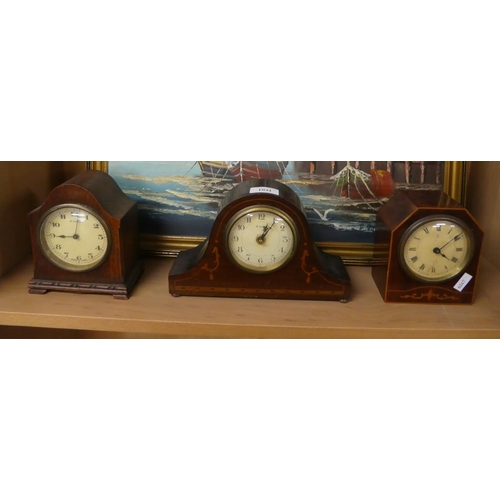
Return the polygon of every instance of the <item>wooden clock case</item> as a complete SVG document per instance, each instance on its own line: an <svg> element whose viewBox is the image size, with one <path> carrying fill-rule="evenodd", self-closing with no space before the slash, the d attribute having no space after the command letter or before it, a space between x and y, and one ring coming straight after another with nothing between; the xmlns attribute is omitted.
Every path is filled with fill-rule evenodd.
<svg viewBox="0 0 500 500"><path fill-rule="evenodd" d="M181 252L175 261L169 275L169 292L175 296L187 295L201 296L318 300L336 300L345 302L350 298L351 284L349 276L340 257L327 254L318 249L311 239L308 222L299 198L294 191L287 186L274 180L253 179L238 185L230 191L222 203L209 237L198 247ZM231 260L226 252L225 238L227 226L233 215L246 208L255 205L266 205L284 211L296 223L298 243L296 252L286 266L270 273L263 274L245 271ZM250 188L265 186L279 190L279 196L263 192L250 194Z"/></svg>
<svg viewBox="0 0 500 500"><path fill-rule="evenodd" d="M34 277L29 283L29 293L43 294L51 290L58 291L82 293L94 293L110 295L117 299L128 299L130 293L143 271L143 263L139 258L138 235L138 215L137 202L125 195L112 177L103 172L90 170L81 173L52 190L43 204L28 215L30 227L34 265ZM39 227L45 215L55 206L68 203L85 205L97 212L109 228L111 248L107 257L99 267L88 271L72 272L58 267L45 256L39 245Z"/></svg>
<svg viewBox="0 0 500 500"><path fill-rule="evenodd" d="M375 246L388 252L388 260L386 265L372 267L372 276L385 302L452 304L471 304L474 299L480 255L483 238L483 232L468 210L448 195L441 191L419 190L401 190L395 192L389 201L378 210L375 235ZM453 288L461 277L459 275L443 283L426 283L409 276L401 267L399 261L399 243L406 230L414 223L427 216L452 216L464 222L472 231L475 246L472 258L464 272L471 275L472 279L462 292Z"/></svg>

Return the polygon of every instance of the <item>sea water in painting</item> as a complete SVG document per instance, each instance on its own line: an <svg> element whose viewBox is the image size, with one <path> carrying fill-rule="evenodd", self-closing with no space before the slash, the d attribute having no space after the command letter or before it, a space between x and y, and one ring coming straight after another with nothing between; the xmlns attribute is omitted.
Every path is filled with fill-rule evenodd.
<svg viewBox="0 0 500 500"><path fill-rule="evenodd" d="M223 196L237 184L251 178L273 178L287 185L297 192L301 200L310 224L312 236L316 242L372 243L377 211L396 188L440 189L445 162L429 162L289 161L165 161L125 162L111 161L108 165L108 170L124 192L139 202L141 232L146 234L176 236L205 237L209 235Z"/></svg>

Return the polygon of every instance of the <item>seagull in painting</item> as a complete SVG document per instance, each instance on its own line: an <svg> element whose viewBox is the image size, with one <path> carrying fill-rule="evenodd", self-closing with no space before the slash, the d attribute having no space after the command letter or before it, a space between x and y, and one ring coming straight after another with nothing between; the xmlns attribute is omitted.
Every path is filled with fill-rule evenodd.
<svg viewBox="0 0 500 500"><path fill-rule="evenodd" d="M327 216L329 212L334 211L336 210L334 209L327 209L323 214L315 208L313 206L313 209L317 214L320 218L322 220L326 221L328 220Z"/></svg>

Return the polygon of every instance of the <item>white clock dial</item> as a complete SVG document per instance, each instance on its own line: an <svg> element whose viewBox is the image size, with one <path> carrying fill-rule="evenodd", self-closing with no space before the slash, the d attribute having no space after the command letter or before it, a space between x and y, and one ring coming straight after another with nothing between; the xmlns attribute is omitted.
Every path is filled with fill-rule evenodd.
<svg viewBox="0 0 500 500"><path fill-rule="evenodd" d="M473 239L472 234L468 227L458 219L451 217L429 216L410 227L403 235L400 246L400 261L406 272L422 281L431 282L442 282L450 279L463 272L470 262L473 252Z"/></svg>
<svg viewBox="0 0 500 500"><path fill-rule="evenodd" d="M235 215L230 222L226 240L228 252L235 263L246 270L263 273L275 271L286 265L295 253L297 245L296 229L292 221L282 212L271 207L263 206L256 206L244 210Z"/></svg>
<svg viewBox="0 0 500 500"><path fill-rule="evenodd" d="M90 209L84 206L67 204L57 206L44 217L39 228L39 238L42 250L53 263L66 270L77 272L87 271L98 267L106 258L110 249L110 240L108 227L100 217Z"/></svg>

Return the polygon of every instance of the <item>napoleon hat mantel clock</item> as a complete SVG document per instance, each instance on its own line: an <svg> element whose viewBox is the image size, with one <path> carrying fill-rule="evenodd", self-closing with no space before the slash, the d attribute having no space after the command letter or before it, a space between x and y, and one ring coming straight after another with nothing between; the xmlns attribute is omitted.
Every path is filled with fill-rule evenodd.
<svg viewBox="0 0 500 500"><path fill-rule="evenodd" d="M29 283L29 293L42 294L52 290L56 291L106 294L118 299L127 299L143 270L143 263L138 257L138 224L137 203L124 194L112 177L101 171L85 171L53 189L43 204L28 215L34 263L34 277Z"/></svg>
<svg viewBox="0 0 500 500"><path fill-rule="evenodd" d="M384 266L373 266L372 275L383 298L387 302L427 303L444 304L471 304L474 299L483 232L466 208L441 191L402 190L396 192L386 204L378 210L375 240L377 246L388 249L388 263Z"/></svg>
<svg viewBox="0 0 500 500"><path fill-rule="evenodd" d="M202 244L195 248L181 252L175 261L169 275L169 292L175 296L184 295L257 298L331 300L346 302L350 298L351 282L346 269L340 257L327 254L317 248L311 238L308 223L299 197L290 187L271 179L253 179L239 184L226 194L222 202L210 235Z"/></svg>

